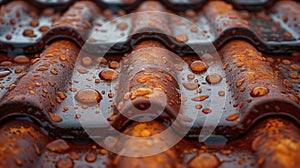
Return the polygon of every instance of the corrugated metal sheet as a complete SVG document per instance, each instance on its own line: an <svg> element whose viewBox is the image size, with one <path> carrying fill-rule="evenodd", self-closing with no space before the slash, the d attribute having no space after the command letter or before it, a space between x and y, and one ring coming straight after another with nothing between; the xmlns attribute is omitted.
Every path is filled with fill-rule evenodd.
<svg viewBox="0 0 300 168"><path fill-rule="evenodd" d="M299 143L299 75L300 69L299 58L300 38L299 20L300 4L295 1L177 1L173 0L165 1L47 1L35 0L30 3L26 1L1 1L0 28L0 117L1 121L0 136L0 167L7 167L299 167L298 155ZM152 152L156 148L168 149L149 157L135 157L123 156L121 152L126 153ZM209 138L202 142L198 141L199 136L209 126L217 128L208 130ZM116 154L99 146L92 137L99 139L99 142L121 153ZM170 148L168 141L179 137L186 133L185 137ZM150 136L159 134L171 127L167 135L158 138ZM115 135L116 130L130 136L123 139ZM148 139L134 139L134 137L151 137ZM127 15L138 11L140 15Z"/></svg>

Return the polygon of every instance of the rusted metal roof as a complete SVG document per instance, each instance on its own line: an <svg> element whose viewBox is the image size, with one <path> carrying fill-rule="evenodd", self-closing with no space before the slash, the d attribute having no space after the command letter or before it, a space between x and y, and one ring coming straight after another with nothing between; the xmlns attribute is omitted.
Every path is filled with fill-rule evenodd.
<svg viewBox="0 0 300 168"><path fill-rule="evenodd" d="M259 0L253 1L234 0L222 1L192 0L142 1L138 0L58 1L10 1L2 0L0 15L0 150L0 167L194 167L299 167L300 132L299 127L300 120L299 89L300 56L299 1L290 1ZM153 155L140 157L145 153L154 153Z"/></svg>

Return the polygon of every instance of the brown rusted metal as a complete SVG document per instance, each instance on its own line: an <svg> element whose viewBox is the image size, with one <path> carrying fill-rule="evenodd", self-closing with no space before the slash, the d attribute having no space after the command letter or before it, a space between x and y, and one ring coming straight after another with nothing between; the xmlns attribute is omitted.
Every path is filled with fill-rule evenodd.
<svg viewBox="0 0 300 168"><path fill-rule="evenodd" d="M267 168L272 167L276 168L283 167L281 168L296 167L300 167L300 162L298 159L300 155L298 151L300 144L299 128L295 124L288 120L280 118L273 118L275 119L270 119L260 123L251 131L250 135L253 134L253 139L251 147L256 156L256 164L260 167Z"/></svg>
<svg viewBox="0 0 300 168"><path fill-rule="evenodd" d="M206 0L188 2L154 1L116 1L112 2L96 1L53 1L11 2L0 0L0 167L120 167L300 167L299 156L300 91L299 36L299 3L295 1L269 1L243 2L238 0L212 1L203 6ZM217 122L216 127L209 138L203 142L197 141L207 117L217 118L220 113L221 117ZM201 49L208 45L211 40L218 52L204 53L213 50L208 46L199 57L187 47L191 45ZM192 127L189 133L173 146L169 144L172 139L180 138L180 128ZM94 47L100 50L113 43L115 44L102 59L97 57ZM213 100L224 100L225 104L221 111L216 110ZM144 13L115 21L114 19L135 12ZM151 153L157 149L166 149L161 152L148 156L141 157L141 153ZM172 128L165 136L155 137L170 127ZM118 137L109 123L125 136ZM112 146L115 151L103 149L102 144ZM223 66L211 62L216 60L220 56ZM87 50L80 51L86 39ZM121 155L127 153L136 154L132 157ZM96 31L101 38L94 37ZM89 136L92 131L96 138ZM183 18L176 17L172 14L179 15ZM76 60L79 53L83 54ZM190 22L184 22L187 18Z"/></svg>
<svg viewBox="0 0 300 168"><path fill-rule="evenodd" d="M132 53L123 60L119 84L120 89L117 96L117 100L116 109L118 113L113 124L116 128L121 129L128 122L139 117L158 117L163 119L171 124L175 119L180 110L181 103L179 89L177 82L176 70L174 66L175 61L172 55L159 43L155 41L146 41L139 44L132 52Z"/></svg>
<svg viewBox="0 0 300 168"><path fill-rule="evenodd" d="M67 91L65 87L69 84L74 67L74 65L79 49L74 43L64 40L53 42L37 59L33 60L29 72L25 73L15 86L15 88L8 92L1 103L1 120L8 116L17 115L29 115L34 118L37 118L42 124L45 120L46 123L54 123L62 121L62 117L58 116L55 110L64 98L58 95L63 94Z"/></svg>

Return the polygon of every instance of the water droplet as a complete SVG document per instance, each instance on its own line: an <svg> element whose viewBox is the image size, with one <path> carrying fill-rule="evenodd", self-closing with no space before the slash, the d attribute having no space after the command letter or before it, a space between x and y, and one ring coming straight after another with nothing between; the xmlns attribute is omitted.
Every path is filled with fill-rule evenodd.
<svg viewBox="0 0 300 168"><path fill-rule="evenodd" d="M41 26L39 29L40 32L47 32L49 29L49 27L47 26Z"/></svg>
<svg viewBox="0 0 300 168"><path fill-rule="evenodd" d="M222 77L220 75L216 74L210 74L212 75L208 75L206 78L206 81L210 84L215 84L219 83L222 79Z"/></svg>
<svg viewBox="0 0 300 168"><path fill-rule="evenodd" d="M233 114L227 117L226 120L229 121L234 121L238 119L240 114L238 113L234 113L236 114Z"/></svg>
<svg viewBox="0 0 300 168"><path fill-rule="evenodd" d="M175 68L179 71L182 71L183 69L183 67L181 65L177 64L175 64Z"/></svg>
<svg viewBox="0 0 300 168"><path fill-rule="evenodd" d="M263 96L267 94L268 94L269 90L268 88L261 86L263 87L257 87L253 88L251 92L250 93L251 96L254 97L258 97Z"/></svg>
<svg viewBox="0 0 300 168"><path fill-rule="evenodd" d="M11 73L9 70L2 70L4 71L0 71L0 78L4 78L5 77Z"/></svg>
<svg viewBox="0 0 300 168"><path fill-rule="evenodd" d="M299 77L298 73L290 73L289 76L291 79L298 79Z"/></svg>
<svg viewBox="0 0 300 168"><path fill-rule="evenodd" d="M106 69L108 70L104 70L100 72L99 76L100 78L108 81L112 81L116 79L117 78L118 78L119 73L117 71L110 69Z"/></svg>
<svg viewBox="0 0 300 168"><path fill-rule="evenodd" d="M22 72L22 69L18 68L16 70L15 68L15 73L19 74L20 73Z"/></svg>
<svg viewBox="0 0 300 168"><path fill-rule="evenodd" d="M52 121L57 122L61 122L62 120L62 118L61 117L54 114L50 112L49 111L49 115L52 120Z"/></svg>
<svg viewBox="0 0 300 168"><path fill-rule="evenodd" d="M55 140L51 142L46 146L48 150L52 151L53 152L59 153L63 153L69 150L70 148L70 147L67 142L62 139L59 139Z"/></svg>
<svg viewBox="0 0 300 168"><path fill-rule="evenodd" d="M200 168L198 167L205 168L217 168L219 166L220 162L218 158L214 155L207 153L203 153L201 154L200 154L194 157L189 163L189 167L192 168Z"/></svg>
<svg viewBox="0 0 300 168"><path fill-rule="evenodd" d="M16 57L12 60L15 62L19 64L25 64L30 62L29 58L23 55L20 55Z"/></svg>
<svg viewBox="0 0 300 168"><path fill-rule="evenodd" d="M192 29L191 27L191 32L196 33L198 32L198 28L197 27L193 27Z"/></svg>
<svg viewBox="0 0 300 168"><path fill-rule="evenodd" d="M117 61L113 61L109 63L109 67L112 69L115 69L119 68L119 63Z"/></svg>
<svg viewBox="0 0 300 168"><path fill-rule="evenodd" d="M104 149L100 149L102 150L99 150L99 154L104 155L108 154L108 151Z"/></svg>
<svg viewBox="0 0 300 168"><path fill-rule="evenodd" d="M182 34L177 36L176 35L175 40L180 43L184 43L184 42L188 41L188 36L186 34Z"/></svg>
<svg viewBox="0 0 300 168"><path fill-rule="evenodd" d="M193 74L188 74L187 77L189 79L194 79L195 77L195 75Z"/></svg>
<svg viewBox="0 0 300 168"><path fill-rule="evenodd" d="M37 71L44 71L48 70L48 67L46 66L39 66L37 69Z"/></svg>
<svg viewBox="0 0 300 168"><path fill-rule="evenodd" d="M93 61L90 57L84 57L81 59L82 65L83 65L87 67L92 65Z"/></svg>
<svg viewBox="0 0 300 168"><path fill-rule="evenodd" d="M191 63L190 68L194 73L199 74L205 72L208 68L207 64L205 62L201 61L197 60L199 61L195 61Z"/></svg>
<svg viewBox="0 0 300 168"><path fill-rule="evenodd" d="M68 158L64 158L66 159L59 159L56 163L56 168L73 168L74 166L74 164L72 160Z"/></svg>
<svg viewBox="0 0 300 168"><path fill-rule="evenodd" d="M102 98L101 94L97 91L92 89L82 89L84 90L79 90L75 95L75 99L80 102L82 103L95 104L99 103L102 99Z"/></svg>
<svg viewBox="0 0 300 168"><path fill-rule="evenodd" d="M219 91L218 94L220 96L224 96L225 95L225 91Z"/></svg>
<svg viewBox="0 0 300 168"><path fill-rule="evenodd" d="M291 70L295 70L300 71L300 66L296 64L293 64L290 66Z"/></svg>
<svg viewBox="0 0 300 168"><path fill-rule="evenodd" d="M127 23L122 22L122 23L117 24L117 28L120 30L124 30L127 29L128 26Z"/></svg>
<svg viewBox="0 0 300 168"><path fill-rule="evenodd" d="M39 23L38 21L31 21L30 24L30 26L35 27L36 27L40 24Z"/></svg>
<svg viewBox="0 0 300 168"><path fill-rule="evenodd" d="M0 63L1 66L11 66L12 64L12 62L10 61L4 61Z"/></svg>
<svg viewBox="0 0 300 168"><path fill-rule="evenodd" d="M35 35L34 36L34 31L30 29L27 29L23 31L23 35L27 37L34 37Z"/></svg>
<svg viewBox="0 0 300 168"><path fill-rule="evenodd" d="M53 75L57 75L58 73L57 69L53 69L50 71Z"/></svg>
<svg viewBox="0 0 300 168"><path fill-rule="evenodd" d="M59 97L59 98L64 99L66 98L66 96L64 92L59 92L57 93Z"/></svg>
<svg viewBox="0 0 300 168"><path fill-rule="evenodd" d="M89 72L88 70L84 69L78 69L78 72L81 74L85 74Z"/></svg>
<svg viewBox="0 0 300 168"><path fill-rule="evenodd" d="M198 104L194 107L196 107L196 109L201 109L202 107L202 105Z"/></svg>
<svg viewBox="0 0 300 168"><path fill-rule="evenodd" d="M236 87L239 87L243 84L244 80L244 79L239 80L241 81L236 82Z"/></svg>
<svg viewBox="0 0 300 168"><path fill-rule="evenodd" d="M18 166L22 166L23 162L21 161L23 160L17 159L15 161Z"/></svg>
<svg viewBox="0 0 300 168"><path fill-rule="evenodd" d="M206 100L209 96L205 95L201 96L199 96L191 99L194 101L202 101Z"/></svg>
<svg viewBox="0 0 300 168"><path fill-rule="evenodd" d="M86 161L88 162L92 162L96 161L97 157L97 155L93 153L88 153L85 158Z"/></svg>
<svg viewBox="0 0 300 168"><path fill-rule="evenodd" d="M186 89L190 90L194 90L198 88L198 83L190 82L184 82L183 85Z"/></svg>
<svg viewBox="0 0 300 168"><path fill-rule="evenodd" d="M290 65L291 63L291 61L286 59L283 59L282 62L284 65Z"/></svg>
<svg viewBox="0 0 300 168"><path fill-rule="evenodd" d="M208 108L206 108L201 111L205 114L208 114L212 112L212 110Z"/></svg>
<svg viewBox="0 0 300 168"><path fill-rule="evenodd" d="M106 148L107 149L111 149L115 146L117 142L117 138L111 136L107 136L104 140L104 144Z"/></svg>

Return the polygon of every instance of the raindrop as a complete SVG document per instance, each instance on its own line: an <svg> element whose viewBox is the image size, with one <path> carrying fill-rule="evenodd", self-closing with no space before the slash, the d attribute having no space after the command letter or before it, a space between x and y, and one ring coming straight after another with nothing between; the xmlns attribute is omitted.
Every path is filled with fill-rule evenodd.
<svg viewBox="0 0 300 168"><path fill-rule="evenodd" d="M30 29L26 29L25 31L24 29L23 35L27 37L34 37L34 31Z"/></svg>
<svg viewBox="0 0 300 168"><path fill-rule="evenodd" d="M92 65L93 61L90 57L83 57L81 60L82 64L87 67Z"/></svg>
<svg viewBox="0 0 300 168"><path fill-rule="evenodd" d="M238 119L239 117L239 113L234 113L236 114L233 114L227 117L226 120L229 121L234 121Z"/></svg>
<svg viewBox="0 0 300 168"><path fill-rule="evenodd" d="M24 64L29 63L30 59L29 61L29 58L23 55L21 55L16 57L12 60L15 62L19 64Z"/></svg>
<svg viewBox="0 0 300 168"><path fill-rule="evenodd" d="M251 96L254 97L258 97L263 96L267 94L268 94L269 90L268 88L261 86L262 87L257 87L253 88L251 92L250 93Z"/></svg>
<svg viewBox="0 0 300 168"><path fill-rule="evenodd" d="M192 74L188 74L187 77L189 79L194 79L195 77L195 75L191 73Z"/></svg>
<svg viewBox="0 0 300 168"><path fill-rule="evenodd" d="M218 94L220 96L224 96L225 95L225 91L219 91Z"/></svg>
<svg viewBox="0 0 300 168"><path fill-rule="evenodd" d="M73 168L74 166L74 165L73 161L69 158L64 158L66 159L59 159L56 163L56 168Z"/></svg>
<svg viewBox="0 0 300 168"><path fill-rule="evenodd" d="M17 73L17 74L22 72L22 69L18 68L16 70L15 68L15 73Z"/></svg>
<svg viewBox="0 0 300 168"><path fill-rule="evenodd" d="M58 139L56 140L55 140L51 142L46 146L48 150L52 151L53 152L59 153L63 153L70 149L70 147L67 142L62 139Z"/></svg>
<svg viewBox="0 0 300 168"><path fill-rule="evenodd" d="M110 69L106 69L108 70L104 70L100 72L99 76L100 78L108 81L112 81L116 79L118 77L119 73L117 71Z"/></svg>
<svg viewBox="0 0 300 168"><path fill-rule="evenodd" d="M237 82L236 83L236 87L239 87L243 84L244 80L243 78L242 80L241 80Z"/></svg>
<svg viewBox="0 0 300 168"><path fill-rule="evenodd" d="M96 161L97 157L96 154L92 153L88 153L85 158L86 161L88 162L92 162Z"/></svg>
<svg viewBox="0 0 300 168"><path fill-rule="evenodd" d="M1 66L11 66L12 64L12 62L10 61L4 61L0 63Z"/></svg>
<svg viewBox="0 0 300 168"><path fill-rule="evenodd" d="M191 99L194 101L202 101L206 100L209 96L205 95L201 96L199 96Z"/></svg>
<svg viewBox="0 0 300 168"><path fill-rule="evenodd" d="M212 110L208 108L206 108L201 111L205 114L208 114L212 112Z"/></svg>
<svg viewBox="0 0 300 168"><path fill-rule="evenodd" d="M117 142L117 138L111 136L107 136L104 140L104 144L106 148L107 149L111 149L115 146Z"/></svg>
<svg viewBox="0 0 300 168"><path fill-rule="evenodd" d="M184 43L184 42L188 41L188 36L186 34L182 34L177 36L176 35L175 40L180 43Z"/></svg>
<svg viewBox="0 0 300 168"><path fill-rule="evenodd" d="M0 78L4 78L5 77L11 73L9 70L2 70L4 71L0 71Z"/></svg>
<svg viewBox="0 0 300 168"><path fill-rule="evenodd" d="M210 84L215 84L219 83L222 79L222 77L220 75L216 74L210 74L212 75L208 75L206 78L206 81Z"/></svg>
<svg viewBox="0 0 300 168"><path fill-rule="evenodd" d="M102 98L101 94L97 91L93 89L82 89L84 90L79 90L75 95L75 99L80 102L83 103L94 104L99 103L102 99Z"/></svg>
<svg viewBox="0 0 300 168"><path fill-rule="evenodd" d="M127 23L122 22L122 23L117 24L117 28L120 30L124 30L127 29L128 26Z"/></svg>
<svg viewBox="0 0 300 168"><path fill-rule="evenodd" d="M109 66L111 69L115 69L119 68L119 63L117 61L114 61L110 62Z"/></svg>
<svg viewBox="0 0 300 168"><path fill-rule="evenodd" d="M203 153L201 154L200 154L194 157L189 163L189 167L192 168L200 168L198 167L207 168L215 168L219 166L220 162L218 158L214 155L207 153Z"/></svg>
<svg viewBox="0 0 300 168"><path fill-rule="evenodd" d="M197 60L199 61L195 61L191 63L190 68L194 73L199 74L205 72L208 68L207 64L205 62L201 61Z"/></svg>
<svg viewBox="0 0 300 168"><path fill-rule="evenodd" d="M50 112L49 115L51 117L52 121L57 122L61 122L62 120L62 118L61 117L54 114ZM31 92L32 92L32 91L31 90ZM33 93L34 93L34 92L33 91Z"/></svg>
<svg viewBox="0 0 300 168"><path fill-rule="evenodd" d="M197 83L189 82L184 82L183 85L186 89L190 90L194 90L198 88L198 84Z"/></svg>

